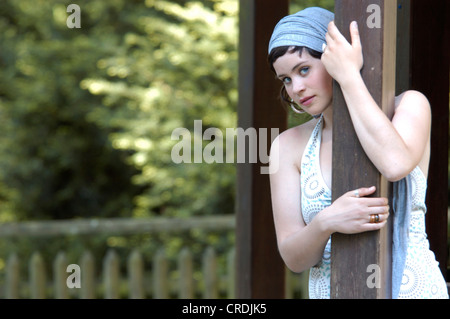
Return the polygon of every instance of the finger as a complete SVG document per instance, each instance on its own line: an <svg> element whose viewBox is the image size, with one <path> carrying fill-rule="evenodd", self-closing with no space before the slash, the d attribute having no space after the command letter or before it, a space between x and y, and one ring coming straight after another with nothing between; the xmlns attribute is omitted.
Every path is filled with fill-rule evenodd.
<svg viewBox="0 0 450 319"><path fill-rule="evenodd" d="M334 21L330 21L328 25L328 33L327 31L328 36L332 39L334 39L337 34L338 33L339 33L335 24Z"/></svg>
<svg viewBox="0 0 450 319"><path fill-rule="evenodd" d="M360 199L359 203L361 207L365 207L367 208L366 212L371 214L378 213L385 213L389 212L390 207L387 198L379 197L366 197ZM378 211L374 211L377 210L378 208Z"/></svg>
<svg viewBox="0 0 450 319"><path fill-rule="evenodd" d="M336 41L341 39L342 40L346 40L344 36L341 33L335 24L334 21L331 21L328 26L328 33L331 38Z"/></svg>
<svg viewBox="0 0 450 319"><path fill-rule="evenodd" d="M328 31L325 36L326 42L327 47L329 44L333 42L333 39L329 33Z"/></svg>
<svg viewBox="0 0 450 319"><path fill-rule="evenodd" d="M364 218L367 222L371 222L372 219L370 219L374 216L378 215L378 222L384 221L388 219L390 215L387 209L385 208L377 208L375 209L371 209L369 214L365 214Z"/></svg>
<svg viewBox="0 0 450 319"><path fill-rule="evenodd" d="M390 215L389 214L389 213L380 214L376 213L378 214L371 214L365 217L364 222L364 224L370 223L375 224L386 222L387 222Z"/></svg>
<svg viewBox="0 0 450 319"><path fill-rule="evenodd" d="M390 206L388 205L369 205L365 211L365 212L368 215L381 214L389 214L390 208ZM384 204L384 199L382 198L377 199L379 202ZM371 201L374 202L376 201Z"/></svg>
<svg viewBox="0 0 450 319"><path fill-rule="evenodd" d="M386 213L382 214L378 214L379 218L379 222L383 222L387 221L390 215L389 213Z"/></svg>
<svg viewBox="0 0 450 319"><path fill-rule="evenodd" d="M356 21L353 21L350 25L350 30L352 45L354 47L360 47L361 45L361 41L359 32L358 25Z"/></svg>
<svg viewBox="0 0 450 319"><path fill-rule="evenodd" d="M367 188L359 188L349 192L348 193L349 196L357 197L364 197L372 194L376 191L376 187L374 186Z"/></svg>
<svg viewBox="0 0 450 319"><path fill-rule="evenodd" d="M364 232L365 231L373 231L378 230L384 227L387 223L386 219L385 221L384 221L377 223L367 223L362 226Z"/></svg>

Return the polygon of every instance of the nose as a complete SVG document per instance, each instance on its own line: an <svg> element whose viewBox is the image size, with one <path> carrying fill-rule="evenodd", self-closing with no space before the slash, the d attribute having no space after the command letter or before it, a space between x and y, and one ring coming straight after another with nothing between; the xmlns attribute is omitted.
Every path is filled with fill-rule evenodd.
<svg viewBox="0 0 450 319"><path fill-rule="evenodd" d="M293 84L292 89L293 87L293 93L299 96L301 95L301 94L305 89L305 84L303 79L299 77L298 77L294 79L293 80Z"/></svg>

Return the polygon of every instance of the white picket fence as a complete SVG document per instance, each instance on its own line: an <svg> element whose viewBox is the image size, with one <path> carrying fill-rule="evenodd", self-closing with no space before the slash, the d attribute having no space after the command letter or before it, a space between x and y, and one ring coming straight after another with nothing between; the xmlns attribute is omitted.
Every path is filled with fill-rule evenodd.
<svg viewBox="0 0 450 319"><path fill-rule="evenodd" d="M163 246L153 257L150 263L145 262L141 251L137 247L130 251L125 261L121 261L118 254L114 248L110 248L104 256L94 256L90 251L84 251L77 262L68 262L65 252L61 251L54 258L52 264L46 264L41 252L34 252L27 259L19 258L17 252L7 257L3 273L4 278L1 298L31 298L35 299L54 298L59 299L78 298L82 299L149 298L157 299L178 298L188 299L197 298L235 298L235 250L233 246L226 252L225 265L221 265L226 271L219 271L218 258L215 248L209 245L202 253L201 258L195 259L190 247L185 247L178 251L176 265L171 267ZM178 231L195 227L211 230L234 230L234 216L217 216L190 219L182 221L175 219L155 219L151 221L115 220L102 220L22 223L11 225L0 225L0 237L23 236L55 236L65 234L70 230L71 234L91 234L95 232L113 231L115 235L162 231ZM294 274L286 269L286 298L307 297L307 274ZM28 265L28 273L24 274L20 272L22 262ZM125 265L126 271L121 270L121 266ZM200 265L193 260L201 260ZM69 265L76 265L71 269Z"/></svg>

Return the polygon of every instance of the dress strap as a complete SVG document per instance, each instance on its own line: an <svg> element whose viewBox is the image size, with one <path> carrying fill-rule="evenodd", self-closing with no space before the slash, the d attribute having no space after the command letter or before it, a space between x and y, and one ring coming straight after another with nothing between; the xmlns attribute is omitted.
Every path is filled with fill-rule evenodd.
<svg viewBox="0 0 450 319"><path fill-rule="evenodd" d="M302 167L302 171L305 165L309 165L309 164L312 159L312 157L316 157L316 152L317 146L320 146L322 129L323 120L323 116L320 116L319 120L318 120L307 144L304 151L301 163Z"/></svg>

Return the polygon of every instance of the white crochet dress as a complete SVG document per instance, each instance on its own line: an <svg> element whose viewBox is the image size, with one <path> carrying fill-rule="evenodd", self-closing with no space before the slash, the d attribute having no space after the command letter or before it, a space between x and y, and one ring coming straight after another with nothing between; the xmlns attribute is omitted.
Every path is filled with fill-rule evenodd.
<svg viewBox="0 0 450 319"><path fill-rule="evenodd" d="M426 178L418 166L411 172L412 196L412 211L410 218L408 248L405 267L399 294L399 298L448 298L447 286L438 266L434 253L429 248L429 244L425 230L425 214L426 210L425 199L427 184ZM324 181L321 173L319 157L321 140L323 118L320 118L312 134L303 154L301 165L301 201L303 218L306 224L310 223L316 214L331 204L331 191ZM315 266L310 269L309 282L309 298L314 299L325 299L330 298L330 283L331 239L330 237L323 253L322 260Z"/></svg>

